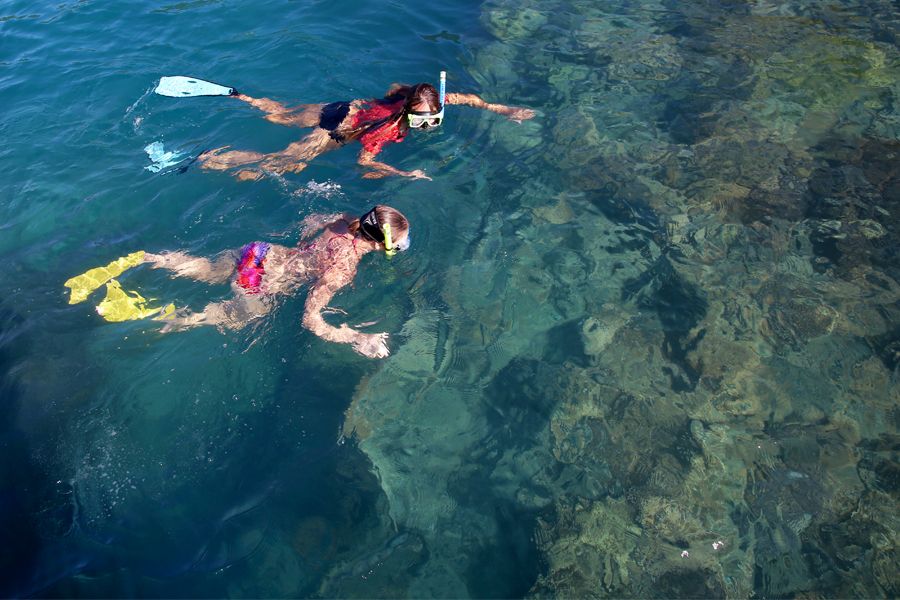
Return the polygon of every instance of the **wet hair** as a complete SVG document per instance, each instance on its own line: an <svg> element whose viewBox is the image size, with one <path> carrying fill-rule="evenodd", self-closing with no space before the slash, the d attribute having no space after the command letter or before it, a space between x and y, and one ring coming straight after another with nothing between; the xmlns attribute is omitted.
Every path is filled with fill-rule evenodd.
<svg viewBox="0 0 900 600"><path fill-rule="evenodd" d="M405 110L411 110L412 105L422 102L427 104L429 112L439 112L441 109L440 100L438 92L431 84L425 83L420 83L408 88L407 101L404 107Z"/></svg>
<svg viewBox="0 0 900 600"><path fill-rule="evenodd" d="M356 235L358 233L368 238L378 242L384 242L384 237L382 229L384 224L389 224L392 232L392 236L396 241L409 234L409 223L405 216L397 210L391 207L383 205L376 205L373 209L360 217L355 219L349 224L348 229L352 235ZM361 221L370 215L373 212L377 223L377 231L372 231L370 227L364 230Z"/></svg>

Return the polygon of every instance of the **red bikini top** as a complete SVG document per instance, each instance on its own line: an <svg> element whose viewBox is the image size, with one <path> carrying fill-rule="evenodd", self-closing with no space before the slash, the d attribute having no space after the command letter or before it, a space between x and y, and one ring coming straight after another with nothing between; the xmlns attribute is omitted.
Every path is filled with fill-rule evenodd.
<svg viewBox="0 0 900 600"><path fill-rule="evenodd" d="M381 151L385 144L402 142L406 134L400 131L400 119L386 123L368 130L357 138L365 150L373 154L377 154ZM357 111L353 117L351 126L355 128L360 126L364 126L368 123L375 123L397 113L402 109L406 99L402 97L392 102L386 102L382 100L371 101L363 108Z"/></svg>

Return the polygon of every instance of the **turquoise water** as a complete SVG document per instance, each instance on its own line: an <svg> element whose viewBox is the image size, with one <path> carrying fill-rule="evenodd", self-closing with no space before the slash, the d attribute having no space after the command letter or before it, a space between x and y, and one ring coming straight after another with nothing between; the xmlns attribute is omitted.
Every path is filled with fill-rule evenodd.
<svg viewBox="0 0 900 600"><path fill-rule="evenodd" d="M900 273L897 258L900 205L900 25L896 4L883 0L824 5L810 0L696 3L571 0L454 3L200 2L150 4L7 2L0 9L0 127L5 177L0 182L0 245L7 271L0 281L0 532L0 591L4 596L353 597L895 597L900 594L897 495ZM152 322L104 323L88 303L69 306L64 280L134 250L180 249L204 256L254 240L295 243L301 218L315 212L363 211L376 201L395 205L412 221L412 249L392 260L367 256L354 286L332 304L391 333L392 357L373 362L301 330L302 292L257 325L238 333L198 330L162 336ZM190 74L287 102L321 102L379 95L394 81L434 80L445 68L450 88L536 109L538 118L520 125L475 109L453 108L441 130L413 136L385 151L383 160L404 169L425 168L434 181L363 180L352 148L323 155L300 174L248 183L193 167L182 174L149 171L148 144L189 153L220 145L272 152L297 139L298 131L266 122L247 107L225 98L168 99L150 93L161 75ZM145 296L195 307L229 296L228 286L206 286L138 268L121 279Z"/></svg>

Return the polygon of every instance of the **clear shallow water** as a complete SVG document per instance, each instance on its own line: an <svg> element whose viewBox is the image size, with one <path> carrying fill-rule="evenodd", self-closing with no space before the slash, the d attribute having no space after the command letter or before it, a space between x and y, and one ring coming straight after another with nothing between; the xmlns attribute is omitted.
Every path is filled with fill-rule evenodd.
<svg viewBox="0 0 900 600"><path fill-rule="evenodd" d="M569 1L441 6L179 3L128 10L95 3L5 5L0 20L3 159L0 242L9 269L2 286L0 356L3 528L3 595L82 596L660 596L897 596L897 356L898 66L896 6L880 2L827 6L801 2L718 3L694 7L652 2L605 3ZM134 249L182 249L205 255L255 239L296 240L296 222L310 212L364 209L377 199L398 206L413 221L414 250L389 262L372 258L336 305L395 334L391 359L373 363L299 330L302 294L254 329L238 334L198 331L162 337L150 323L103 324L86 305L67 306L62 281ZM153 142L188 151L218 145L265 150L281 148L297 136L224 99L169 100L147 94L159 76L186 72L287 101L322 101L378 95L390 82L435 78L440 67L449 71L451 87L542 111L521 127L480 112L458 108L440 132L410 138L384 154L393 165L429 170L434 182L359 180L351 149L324 155L299 176L248 184L193 169L182 175L151 174L143 148ZM195 307L229 292L136 270L126 280L143 293Z"/></svg>

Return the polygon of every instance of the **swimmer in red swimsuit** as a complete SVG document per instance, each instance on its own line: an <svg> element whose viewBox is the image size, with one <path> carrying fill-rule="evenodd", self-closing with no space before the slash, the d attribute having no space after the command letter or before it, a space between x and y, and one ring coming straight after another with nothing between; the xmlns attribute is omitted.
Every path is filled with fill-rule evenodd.
<svg viewBox="0 0 900 600"><path fill-rule="evenodd" d="M422 170L404 171L374 159L386 144L402 142L410 129L437 127L443 118L443 110L437 90L430 84L421 83L413 86L394 84L384 98L324 104L310 104L289 108L278 102L264 98L255 98L235 92L234 97L266 113L266 120L283 125L315 128L311 133L281 151L268 154L249 151L226 151L228 146L205 152L197 159L203 168L218 170L241 168L235 173L239 180L255 180L270 172L277 174L302 171L315 156L358 140L362 146L357 162L367 170L362 177L375 178L396 175L419 179L431 179ZM488 103L475 94L447 93L443 103L447 105L467 105L502 114L516 122L533 118L535 113L530 109Z"/></svg>
<svg viewBox="0 0 900 600"><path fill-rule="evenodd" d="M335 294L353 281L361 258L368 252L382 250L390 254L409 247L409 223L400 212L390 207L378 205L361 217L350 215L312 215L304 220L303 239L322 231L315 239L293 248L261 242L253 242L234 252L227 252L212 260L176 252L157 254L145 253L144 260L155 268L164 268L176 275L210 283L223 283L231 279L234 299L210 303L200 312L180 311L173 317L164 318L164 332L206 325L237 330L272 310L279 298L294 292L303 284L310 285L301 324L323 340L349 344L357 353L374 358L382 358L389 354L387 333L364 333L345 324L334 326L325 321L322 314Z"/></svg>

